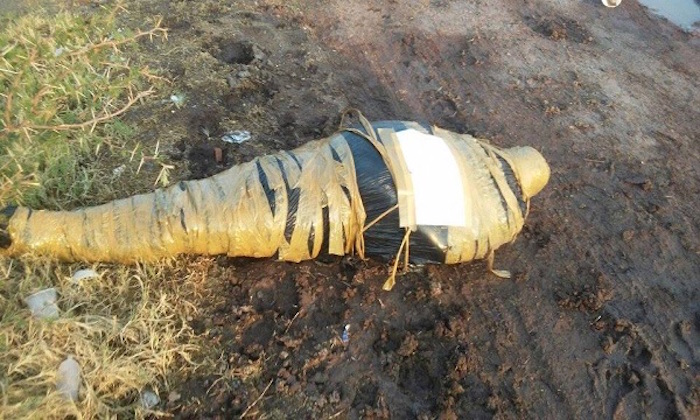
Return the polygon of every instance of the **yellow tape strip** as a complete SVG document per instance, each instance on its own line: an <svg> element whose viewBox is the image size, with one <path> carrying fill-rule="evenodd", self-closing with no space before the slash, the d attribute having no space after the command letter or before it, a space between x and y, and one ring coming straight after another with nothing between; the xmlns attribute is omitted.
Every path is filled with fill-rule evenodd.
<svg viewBox="0 0 700 420"><path fill-rule="evenodd" d="M379 138L386 149L387 155L389 160L388 165L396 187L399 210L400 227L410 228L413 231L417 230L414 191L411 177L406 164L404 156L401 150L400 144L393 129L378 129Z"/></svg>

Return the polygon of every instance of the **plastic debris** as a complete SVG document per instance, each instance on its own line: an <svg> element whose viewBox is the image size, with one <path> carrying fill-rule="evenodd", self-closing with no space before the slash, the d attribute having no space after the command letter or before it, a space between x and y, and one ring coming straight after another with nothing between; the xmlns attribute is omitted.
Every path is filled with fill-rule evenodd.
<svg viewBox="0 0 700 420"><path fill-rule="evenodd" d="M349 336L350 324L346 324L343 331L341 338L342 342L346 345L349 341Z"/></svg>
<svg viewBox="0 0 700 420"><path fill-rule="evenodd" d="M170 96L170 101L178 108L182 107L184 105L185 101L186 98L184 94L174 94Z"/></svg>
<svg viewBox="0 0 700 420"><path fill-rule="evenodd" d="M37 292L25 298L24 300L34 317L41 319L51 319L59 317L59 309L56 304L57 296L57 292L55 288L49 288Z"/></svg>
<svg viewBox="0 0 700 420"><path fill-rule="evenodd" d="M126 169L126 165L123 164L119 166L115 168L114 168L112 172L114 177L118 177L122 175Z"/></svg>
<svg viewBox="0 0 700 420"><path fill-rule="evenodd" d="M99 274L95 270L89 269L80 269L75 272L71 277L71 282L74 284L78 284L84 280L94 278L98 278Z"/></svg>
<svg viewBox="0 0 700 420"><path fill-rule="evenodd" d="M81 379L81 368L79 364L72 356L68 356L58 367L56 387L58 392L66 399L73 401L77 401Z"/></svg>
<svg viewBox="0 0 700 420"><path fill-rule="evenodd" d="M602 0L602 3L607 7L613 8L618 6L619 5L620 5L622 0Z"/></svg>
<svg viewBox="0 0 700 420"><path fill-rule="evenodd" d="M146 409L150 409L156 406L160 403L160 399L158 395L154 392L150 390L143 390L140 395L140 403L142 407Z"/></svg>
<svg viewBox="0 0 700 420"><path fill-rule="evenodd" d="M222 141L233 144L240 144L247 141L251 139L251 132L244 130L237 130L226 133L222 138Z"/></svg>
<svg viewBox="0 0 700 420"><path fill-rule="evenodd" d="M54 50L54 57L58 57L62 55L66 50L66 49L62 47L59 47Z"/></svg>

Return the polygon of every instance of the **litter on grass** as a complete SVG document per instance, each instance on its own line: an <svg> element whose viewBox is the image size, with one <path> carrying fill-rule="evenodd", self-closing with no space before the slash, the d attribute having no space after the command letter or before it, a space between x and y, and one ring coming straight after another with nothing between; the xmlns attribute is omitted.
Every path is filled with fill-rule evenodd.
<svg viewBox="0 0 700 420"><path fill-rule="evenodd" d="M71 277L71 283L77 284L87 279L98 278L99 274L95 270L89 269L80 269L75 272Z"/></svg>
<svg viewBox="0 0 700 420"><path fill-rule="evenodd" d="M79 393L79 389L81 380L81 368L79 364L72 356L69 356L58 366L56 387L58 391L66 400L77 401Z"/></svg>
<svg viewBox="0 0 700 420"><path fill-rule="evenodd" d="M140 402L142 407L148 410L156 406L161 402L159 396L150 390L143 390L140 395Z"/></svg>
<svg viewBox="0 0 700 420"><path fill-rule="evenodd" d="M59 309L56 303L57 297L57 292L55 288L49 288L37 292L25 298L24 300L31 312L32 316L39 319L53 319L59 317Z"/></svg>
<svg viewBox="0 0 700 420"><path fill-rule="evenodd" d="M174 94L170 96L170 100L177 108L181 108L184 104L186 98L184 94Z"/></svg>
<svg viewBox="0 0 700 420"><path fill-rule="evenodd" d="M123 164L113 169L112 173L115 178L121 176L124 172L126 169L126 165L123 165Z"/></svg>

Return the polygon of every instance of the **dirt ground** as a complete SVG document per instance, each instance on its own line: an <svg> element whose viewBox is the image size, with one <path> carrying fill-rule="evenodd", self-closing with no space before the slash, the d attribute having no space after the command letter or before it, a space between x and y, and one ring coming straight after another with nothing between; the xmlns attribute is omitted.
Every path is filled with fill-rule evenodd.
<svg viewBox="0 0 700 420"><path fill-rule="evenodd" d="M139 124L142 142L159 140L181 179L205 177L262 154L290 148L334 132L345 107L358 107L372 120L396 119L419 120L489 139L498 146L531 145L542 151L553 169L549 186L532 201L532 211L518 240L497 252L497 265L515 273L511 281L491 276L482 262L453 266L415 267L390 293L380 290L389 268L384 262L331 259L293 265L263 260L202 259L209 276L191 325L207 345L201 357L218 360L215 368L175 380L163 409L177 418L230 418L242 415L261 418L700 418L700 108L700 39L648 14L635 0L625 0L619 8L607 9L597 0L394 1L366 0L221 2L134 0L127 2L131 23L160 14L169 30L168 43L143 43L146 61L174 82L168 88L187 97L183 108L174 108L155 101L131 112L126 119ZM238 146L220 141L221 135L238 128L251 131L253 139ZM253 381L246 379L250 370L260 373ZM340 339L349 324L349 341Z"/></svg>

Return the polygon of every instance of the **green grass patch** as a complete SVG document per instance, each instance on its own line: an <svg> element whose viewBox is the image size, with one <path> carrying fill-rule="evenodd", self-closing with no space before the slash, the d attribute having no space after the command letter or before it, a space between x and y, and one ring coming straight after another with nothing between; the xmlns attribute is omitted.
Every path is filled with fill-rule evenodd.
<svg viewBox="0 0 700 420"><path fill-rule="evenodd" d="M126 54L139 38L165 37L165 31L157 25L145 32L116 27L116 9L86 16L62 12L50 17L33 14L22 17L10 23L0 34L0 155L0 205L15 203L36 207L58 208L67 203L82 203L89 200L96 174L97 157L102 147L123 147L132 129L115 119L154 91L153 84L159 80L147 67L133 65Z"/></svg>

